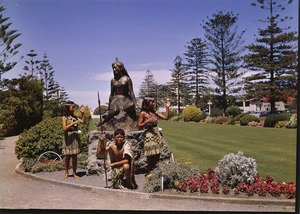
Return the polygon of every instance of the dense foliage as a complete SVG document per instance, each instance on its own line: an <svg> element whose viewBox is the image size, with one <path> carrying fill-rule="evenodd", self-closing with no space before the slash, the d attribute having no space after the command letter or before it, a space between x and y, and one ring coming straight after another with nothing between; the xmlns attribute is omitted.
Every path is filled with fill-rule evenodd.
<svg viewBox="0 0 300 214"><path fill-rule="evenodd" d="M276 123L279 121L289 121L289 115L287 114L271 114L265 119L264 126L265 127L275 127Z"/></svg>
<svg viewBox="0 0 300 214"><path fill-rule="evenodd" d="M20 135L19 139L16 143L15 149L15 153L18 159L23 158L28 158L33 159L39 157L43 153L47 151L52 151L61 154L62 145L63 141L63 131L61 125L61 117L52 118L46 119L41 122L35 126L28 130L26 130ZM83 151L87 151L87 142L86 138L88 123L80 126L79 125L79 129L83 132L80 136L82 143Z"/></svg>
<svg viewBox="0 0 300 214"><path fill-rule="evenodd" d="M231 153L224 156L218 163L218 165L216 169L215 168L216 175L219 181L222 185L228 186L232 188L237 186L238 183L243 183L250 184L254 182L254 178L257 172L256 169L256 163L254 159L252 158L248 158L244 156L243 152L240 151L236 154Z"/></svg>
<svg viewBox="0 0 300 214"><path fill-rule="evenodd" d="M177 161L171 162L167 161L161 162L159 163L157 168L156 168L151 172L147 175L147 181L144 186L143 188L144 192L154 192L158 191L162 189L170 189L175 188L178 183L182 180L188 179L190 177L197 177L200 172L199 169L193 166L190 161L188 161L184 162L182 159ZM162 184L162 176L163 178L163 187Z"/></svg>
<svg viewBox="0 0 300 214"><path fill-rule="evenodd" d="M195 121L196 117L201 115L201 110L195 106L189 106L185 108L183 112L184 121L187 122L191 121Z"/></svg>
<svg viewBox="0 0 300 214"><path fill-rule="evenodd" d="M240 125L243 126L247 126L249 122L255 121L256 122L260 122L260 121L259 117L258 117L254 115L248 114L249 115L244 115L244 116L240 118Z"/></svg>
<svg viewBox="0 0 300 214"><path fill-rule="evenodd" d="M226 115L227 115L234 118L235 117L240 114L241 114L241 109L237 106L231 106L229 107L228 107L226 111Z"/></svg>

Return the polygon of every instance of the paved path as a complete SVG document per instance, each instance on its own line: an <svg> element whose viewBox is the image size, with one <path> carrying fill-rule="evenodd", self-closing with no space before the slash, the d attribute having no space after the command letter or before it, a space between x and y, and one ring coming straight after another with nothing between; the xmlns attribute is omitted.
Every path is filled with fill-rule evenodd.
<svg viewBox="0 0 300 214"><path fill-rule="evenodd" d="M251 204L244 201L252 202L247 199L240 203L235 202L233 203L228 200L217 200L206 198L194 198L170 196L162 194L146 194L139 191L130 191L106 189L100 186L105 182L98 176L83 176L79 179L70 178L62 180L63 172L47 173L39 173L34 176L15 170L19 163L14 153L15 141L19 138L15 136L6 138L0 142L5 148L2 152L0 149L0 207L3 211L15 209L20 209L24 211L30 209L56 209L63 210L67 209L86 210L153 210L176 211L223 211L282 212L295 212L295 208L292 202L284 203L256 203L255 199ZM138 176L138 185L142 182L142 177Z"/></svg>

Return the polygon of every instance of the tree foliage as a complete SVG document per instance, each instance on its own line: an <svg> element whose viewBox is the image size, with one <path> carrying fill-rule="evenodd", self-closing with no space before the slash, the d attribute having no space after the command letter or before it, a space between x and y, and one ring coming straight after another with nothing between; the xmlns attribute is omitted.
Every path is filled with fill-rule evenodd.
<svg viewBox="0 0 300 214"><path fill-rule="evenodd" d="M188 73L186 71L185 64L184 66L183 60L180 56L176 56L176 57L173 63L175 68L170 71L172 71L171 75L172 79L170 85L171 89L172 87L173 97L176 98L171 100L178 106L177 112L180 112L181 100L181 96L182 98L185 94L184 93L184 89L185 89L184 85L187 85L187 77Z"/></svg>
<svg viewBox="0 0 300 214"><path fill-rule="evenodd" d="M33 80L24 76L18 79L4 80L3 86L9 90L1 91L0 95L0 99L4 101L0 104L0 124L3 124L3 134L8 136L15 135L21 133L24 129L28 129L32 126L41 121L42 117L43 90L42 86L38 80Z"/></svg>
<svg viewBox="0 0 300 214"><path fill-rule="evenodd" d="M157 84L155 80L154 76L150 70L147 70L145 76L145 77L140 87L139 96L139 97L143 99L145 97L151 97L156 98L157 96Z"/></svg>
<svg viewBox="0 0 300 214"><path fill-rule="evenodd" d="M188 83L189 81L191 92L195 94L195 105L200 108L200 95L205 94L206 94L208 90L207 87L209 78L208 77L207 72L208 56L207 47L205 43L199 38L195 38L190 41L186 47L186 51L184 54L186 57L186 68L188 69L187 73L189 76Z"/></svg>
<svg viewBox="0 0 300 214"><path fill-rule="evenodd" d="M60 115L61 114L62 104L67 100L68 96L64 89L60 87L60 85L55 80L54 75L55 71L54 71L52 66L49 61L47 54L44 54L43 58L44 59L40 61L40 63L38 67L39 73L41 77L41 81L44 89L43 104L43 118L55 117Z"/></svg>
<svg viewBox="0 0 300 214"><path fill-rule="evenodd" d="M264 23L268 23L266 27L258 30L258 36L255 41L256 42L247 46L249 52L244 59L246 68L256 72L252 75L246 78L245 89L247 93L247 98L254 98L259 99L267 97L271 105L271 112L275 112L275 101L282 101L286 100L288 96L295 96L298 88L297 83L297 64L298 60L297 51L297 31L288 31L290 28L279 27L280 23L284 22L292 17L288 17L280 18L280 11L284 10L284 4L289 4L293 2L290 0L286 1L274 0L258 0L257 4L253 2L252 6L257 6L268 11L269 14L265 20L260 20Z"/></svg>
<svg viewBox="0 0 300 214"><path fill-rule="evenodd" d="M14 44L15 39L17 39L21 34L16 32L18 31L16 30L11 30L10 27L12 23L7 23L7 21L11 18L9 17L3 17L3 12L6 8L2 6L0 6L0 88L2 84L2 80L1 78L4 73L12 69L17 63L17 61L11 61L11 58L18 54L18 49L22 44L20 43Z"/></svg>
<svg viewBox="0 0 300 214"><path fill-rule="evenodd" d="M26 72L24 72L26 76L29 76L30 75L33 79L34 77L40 75L37 73L35 74L36 69L40 68L39 67L40 61L35 59L38 55L39 54L35 53L35 50L30 50L30 53L26 54L26 56L30 57L30 62L29 60L25 60L26 65L25 65L23 69Z"/></svg>
<svg viewBox="0 0 300 214"><path fill-rule="evenodd" d="M224 13L221 11L216 12L218 13L213 14L211 18L207 17L208 21L204 22L202 26L204 30L204 35L207 40L207 44L210 56L210 62L212 65L212 72L211 77L216 86L215 91L218 94L222 96L221 108L222 108L225 114L227 105L227 95L232 94L239 92L242 87L242 76L245 72L238 71L242 64L242 54L244 50L244 46L243 45L244 41L242 38L245 31L238 33L238 27L236 23L238 19L238 15L236 15L231 12Z"/></svg>

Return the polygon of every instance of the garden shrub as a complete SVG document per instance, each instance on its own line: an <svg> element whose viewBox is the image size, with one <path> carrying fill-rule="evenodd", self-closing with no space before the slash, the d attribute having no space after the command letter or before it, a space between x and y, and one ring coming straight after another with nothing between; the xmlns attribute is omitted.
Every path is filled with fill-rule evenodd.
<svg viewBox="0 0 300 214"><path fill-rule="evenodd" d="M256 173L257 173L256 168L256 164L255 159L245 157L242 151L239 151L236 155L232 153L225 155L218 163L218 165L216 169L215 168L216 175L220 183L220 184L234 188L239 183L243 183L250 184L254 182Z"/></svg>
<svg viewBox="0 0 300 214"><path fill-rule="evenodd" d="M202 112L202 114L196 116L194 120L196 122L200 122L201 120L205 120L208 115L206 113Z"/></svg>
<svg viewBox="0 0 300 214"><path fill-rule="evenodd" d="M16 144L15 149L15 153L18 159L23 158L29 158L33 159L38 157L43 153L47 151L52 151L61 154L63 138L64 133L61 126L61 117L57 117L51 118L46 119L29 129L24 131L20 136ZM88 124L80 125L79 128L83 133L80 136L82 143L83 151L87 151L87 143L86 136Z"/></svg>
<svg viewBox="0 0 300 214"><path fill-rule="evenodd" d="M201 115L201 110L195 106L189 106L185 108L183 112L184 121L187 122L191 121L195 121L196 117L200 115Z"/></svg>
<svg viewBox="0 0 300 214"><path fill-rule="evenodd" d="M213 108L211 111L210 116L213 117L223 116L223 111L221 109L217 108Z"/></svg>
<svg viewBox="0 0 300 214"><path fill-rule="evenodd" d="M289 121L289 119L290 119L288 114L271 114L265 119L264 126L265 127L275 127L276 123L279 121Z"/></svg>
<svg viewBox="0 0 300 214"><path fill-rule="evenodd" d="M198 168L193 166L191 162L189 161L184 162L183 160L179 161L169 162L167 161L159 162L158 167L156 168L147 175L147 181L144 185L143 187L143 191L149 193L153 192L160 191L162 187L162 174L164 178L164 189L172 189L176 188L176 184L180 183L182 181L192 177L197 178L200 172Z"/></svg>
<svg viewBox="0 0 300 214"><path fill-rule="evenodd" d="M277 128L282 128L286 126L287 122L288 121L278 121L275 126Z"/></svg>
<svg viewBox="0 0 300 214"><path fill-rule="evenodd" d="M225 116L217 116L219 117L214 117L213 119L213 123L218 124L227 124L227 125L231 123L231 120Z"/></svg>
<svg viewBox="0 0 300 214"><path fill-rule="evenodd" d="M259 117L252 115L249 114L244 116L240 119L240 125L243 126L247 126L249 122L253 122L253 121L257 122L261 122L260 121Z"/></svg>
<svg viewBox="0 0 300 214"><path fill-rule="evenodd" d="M287 122L286 127L287 128L297 128L297 114L292 114L289 121Z"/></svg>
<svg viewBox="0 0 300 214"><path fill-rule="evenodd" d="M246 112L248 113L242 113L236 116L235 116L234 120L236 121L240 121L241 118L246 115L250 115L250 113Z"/></svg>
<svg viewBox="0 0 300 214"><path fill-rule="evenodd" d="M228 107L226 111L226 115L227 115L234 118L235 117L240 114L241 114L241 109L237 106L231 106L229 107Z"/></svg>

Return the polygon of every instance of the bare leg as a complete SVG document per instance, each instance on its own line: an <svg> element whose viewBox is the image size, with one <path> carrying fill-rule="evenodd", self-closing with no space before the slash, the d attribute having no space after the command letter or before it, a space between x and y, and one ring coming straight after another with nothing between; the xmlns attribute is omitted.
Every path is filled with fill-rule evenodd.
<svg viewBox="0 0 300 214"><path fill-rule="evenodd" d="M153 169L157 167L159 160L160 154L157 154L153 156Z"/></svg>
<svg viewBox="0 0 300 214"><path fill-rule="evenodd" d="M130 189L132 188L130 176L131 175L130 170L130 165L128 164L124 164L123 167L125 173L126 181L126 186L129 190Z"/></svg>
<svg viewBox="0 0 300 214"><path fill-rule="evenodd" d="M77 163L77 155L72 155L72 160L73 174L74 179L75 178L79 178L80 177L76 175Z"/></svg>
<svg viewBox="0 0 300 214"><path fill-rule="evenodd" d="M69 164L71 156L70 155L66 155L65 158L65 171L64 178L68 178L68 174L69 176L68 172L69 168Z"/></svg>

